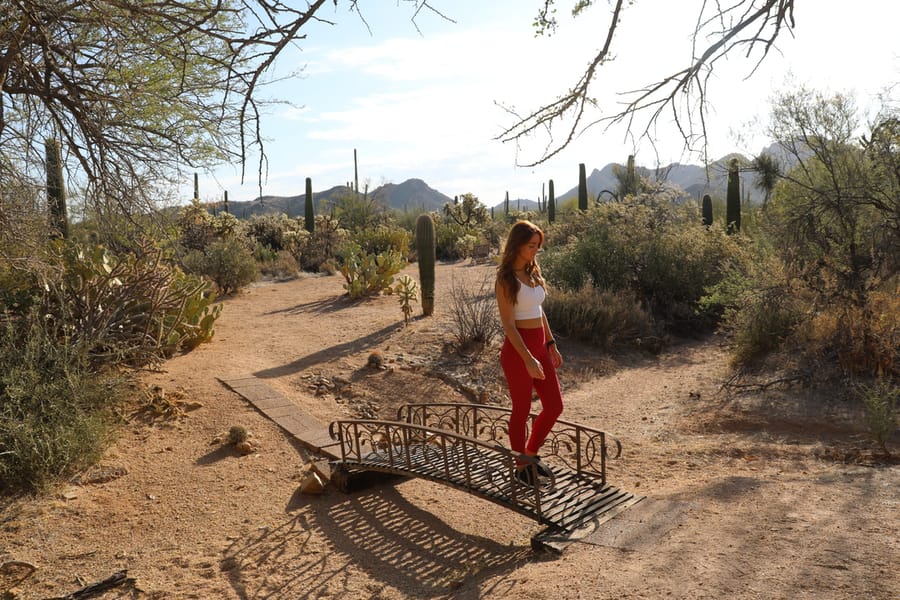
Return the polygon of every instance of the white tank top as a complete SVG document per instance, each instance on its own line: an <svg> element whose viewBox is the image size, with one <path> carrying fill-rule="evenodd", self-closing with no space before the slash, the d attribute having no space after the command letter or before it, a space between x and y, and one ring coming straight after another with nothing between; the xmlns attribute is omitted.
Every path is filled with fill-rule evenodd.
<svg viewBox="0 0 900 600"><path fill-rule="evenodd" d="M541 305L546 296L543 286L538 285L533 288L520 282L520 286L517 295L517 301L514 307L514 315L516 320L524 320L528 319L541 318L542 314L542 310Z"/></svg>

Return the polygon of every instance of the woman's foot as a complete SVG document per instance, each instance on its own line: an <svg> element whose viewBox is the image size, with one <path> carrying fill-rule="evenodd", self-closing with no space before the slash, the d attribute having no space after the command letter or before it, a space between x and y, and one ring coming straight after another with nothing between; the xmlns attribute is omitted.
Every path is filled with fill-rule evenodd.
<svg viewBox="0 0 900 600"><path fill-rule="evenodd" d="M528 458L527 462L524 462L516 466L520 467L528 465L534 465L538 476L548 478L553 476L549 466L541 460L540 456L525 453L521 456Z"/></svg>
<svg viewBox="0 0 900 600"><path fill-rule="evenodd" d="M533 465L529 464L518 467L517 468L515 476L519 481L529 486L535 486L537 482L537 472Z"/></svg>
<svg viewBox="0 0 900 600"><path fill-rule="evenodd" d="M535 464L535 468L539 476L548 478L552 476L552 473L550 469L546 464L542 462L539 456L535 455L533 458L537 461Z"/></svg>

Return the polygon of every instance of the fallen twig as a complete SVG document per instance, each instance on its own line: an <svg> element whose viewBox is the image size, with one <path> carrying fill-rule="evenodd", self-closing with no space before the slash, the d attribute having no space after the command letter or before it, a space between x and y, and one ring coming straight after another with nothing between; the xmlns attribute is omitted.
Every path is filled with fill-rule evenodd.
<svg viewBox="0 0 900 600"><path fill-rule="evenodd" d="M127 570L123 570L115 573L104 580L91 584L71 593L61 597L50 599L51 600L82 600L96 596L106 591L124 584L133 584L136 579L127 577Z"/></svg>

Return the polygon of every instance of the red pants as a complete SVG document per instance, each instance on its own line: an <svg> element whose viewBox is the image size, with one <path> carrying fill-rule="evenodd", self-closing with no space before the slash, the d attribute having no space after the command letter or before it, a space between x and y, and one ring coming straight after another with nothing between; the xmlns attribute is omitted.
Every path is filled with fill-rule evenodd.
<svg viewBox="0 0 900 600"><path fill-rule="evenodd" d="M500 355L501 365L507 381L512 407L509 428L510 447L513 451L537 453L556 421L562 413L563 407L560 387L556 371L546 347L543 328L518 329L526 346L534 357L541 363L545 376L543 380L531 378L523 360L507 338L504 343ZM536 418L526 445L527 423L531 408L532 390L536 390L542 405L542 410Z"/></svg>

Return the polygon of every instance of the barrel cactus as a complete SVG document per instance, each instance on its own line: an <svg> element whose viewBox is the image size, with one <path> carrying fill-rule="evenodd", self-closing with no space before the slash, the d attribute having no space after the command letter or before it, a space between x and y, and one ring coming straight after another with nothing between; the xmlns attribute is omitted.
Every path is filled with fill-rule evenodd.
<svg viewBox="0 0 900 600"><path fill-rule="evenodd" d="M424 214L417 217L415 238L418 258L419 275L421 286L421 302L424 316L429 316L433 314L434 306L436 244L435 237L434 223L430 215Z"/></svg>

